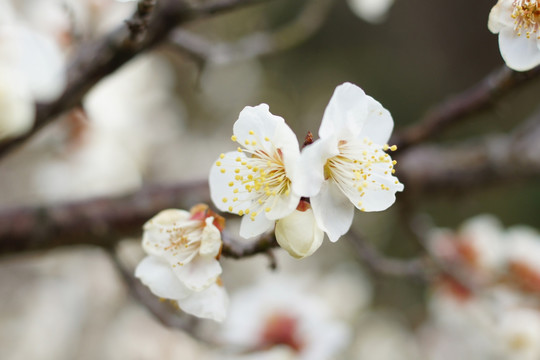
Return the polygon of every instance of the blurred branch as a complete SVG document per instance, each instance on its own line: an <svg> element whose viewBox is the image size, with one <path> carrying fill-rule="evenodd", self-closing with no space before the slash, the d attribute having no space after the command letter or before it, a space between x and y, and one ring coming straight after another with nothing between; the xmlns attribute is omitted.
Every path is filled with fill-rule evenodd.
<svg viewBox="0 0 540 360"><path fill-rule="evenodd" d="M397 145L399 152L433 137L444 129L465 119L466 117L478 112L486 110L494 106L498 100L515 89L526 84L540 75L540 66L526 72L515 72L505 66L500 69L490 74L479 83L465 91L452 97L441 104L436 106L426 114L426 116L416 124L397 133L391 138L389 143Z"/></svg>
<svg viewBox="0 0 540 360"><path fill-rule="evenodd" d="M382 254L361 234L351 229L346 235L351 241L360 260L372 270L377 273L391 276L404 277L410 277L424 280L428 280L433 274L430 273L427 263L424 259L418 258L409 259L405 260L401 259L389 258Z"/></svg>
<svg viewBox="0 0 540 360"><path fill-rule="evenodd" d="M488 136L451 147L429 146L416 147L400 155L399 162L398 176L405 184L409 194L457 191L463 192L470 191L475 188L515 181L525 181L540 178L540 109L527 121L519 127L510 135L504 134Z"/></svg>
<svg viewBox="0 0 540 360"><path fill-rule="evenodd" d="M151 293L138 279L134 277L133 272L127 269L119 258L115 248L109 248L109 255L115 267L128 288L131 295L140 303L145 306L150 313L163 325L167 327L179 329L187 332L192 336L201 341L205 341L194 330L197 324L197 318L186 314L182 314L168 301L160 299Z"/></svg>
<svg viewBox="0 0 540 360"><path fill-rule="evenodd" d="M275 30L258 32L247 36L236 41L228 43L214 43L199 35L179 28L171 34L169 44L182 52L186 53L202 63L208 61L223 64L239 61L285 50L293 47L310 38L323 24L334 0L309 0L297 17L291 22Z"/></svg>
<svg viewBox="0 0 540 360"><path fill-rule="evenodd" d="M132 195L113 198L103 198L87 200L68 204L50 205L45 207L12 209L0 212L0 255L30 251L51 249L56 247L82 244L86 244L104 247L109 247L124 237L140 235L143 224L158 212L167 208L189 208L189 206L209 199L207 180L171 186L148 187Z"/></svg>
<svg viewBox="0 0 540 360"><path fill-rule="evenodd" d="M0 256L31 251L47 250L62 246L81 245L91 245L110 248L123 238L131 236L140 236L143 224L161 210L168 208L188 208L195 203L209 201L207 180L170 186L148 187L132 195L113 198L104 198L85 200L76 203L52 205L46 207L10 209L0 212ZM261 253L267 253L278 244L273 234L262 235L258 240L242 243L224 233L222 255L237 259Z"/></svg>
<svg viewBox="0 0 540 360"><path fill-rule="evenodd" d="M133 15L131 19L126 20L126 23L130 31L130 40L133 42L140 42L146 33L148 29L148 23L153 10L156 4L157 0L139 0L135 14Z"/></svg>
<svg viewBox="0 0 540 360"><path fill-rule="evenodd" d="M206 1L174 0L160 0L151 13L142 12L140 3L135 15L126 23L144 23L144 36L140 36L142 29L134 31L133 27L123 25L103 38L92 43L82 44L68 68L68 81L65 89L58 99L49 103L38 104L33 128L27 133L21 137L0 143L0 156L7 154L10 150L26 141L56 117L71 108L80 104L85 94L104 77L112 73L138 54L150 49L163 41L174 28L191 20L207 17L243 6L262 2L267 0L234 0ZM148 3L143 0L141 3Z"/></svg>

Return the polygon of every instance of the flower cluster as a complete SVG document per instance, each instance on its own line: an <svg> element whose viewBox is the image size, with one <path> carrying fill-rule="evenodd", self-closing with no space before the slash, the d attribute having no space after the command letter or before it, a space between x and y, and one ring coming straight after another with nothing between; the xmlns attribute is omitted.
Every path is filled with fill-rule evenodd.
<svg viewBox="0 0 540 360"><path fill-rule="evenodd" d="M526 71L540 64L540 34L539 30L540 20L540 2L537 0L500 0L492 9L489 16L488 27L491 32L499 35L499 45L502 56L508 67L518 71Z"/></svg>
<svg viewBox="0 0 540 360"><path fill-rule="evenodd" d="M437 230L430 236L430 249L433 255L451 269L458 269L461 275L457 278L445 276L435 283L429 303L430 319L423 327L421 334L429 358L440 358L443 354L449 358L500 359L538 359L540 354L540 303L537 295L540 290L540 235L533 229L523 226L516 226L504 231L498 220L491 216L483 215L467 221L457 233L447 230Z"/></svg>
<svg viewBox="0 0 540 360"><path fill-rule="evenodd" d="M148 221L144 226L144 232L142 242L143 248L148 256L140 262L134 274L157 296L176 301L180 309L195 316L221 321L225 318L228 299L220 279L222 269L218 260L221 250L222 244L220 232L224 226L224 219L210 211L206 205L197 205L189 212L182 210L172 209L164 210Z"/></svg>
<svg viewBox="0 0 540 360"><path fill-rule="evenodd" d="M276 239L292 256L300 258L312 254L321 244L324 231L333 243L347 232L352 223L355 207L363 211L381 211L389 207L395 200L395 192L403 190L403 185L393 176L395 163L386 152L396 147L387 145L393 126L393 121L388 111L378 102L364 93L362 89L350 83L345 83L337 87L325 111L319 132L320 139L305 147L300 154L297 138L281 117L271 114L267 104L244 108L234 126L232 139L240 145L236 151L221 154L211 169L209 180L212 200L219 209L243 216L240 231L241 237L250 238L276 227Z"/></svg>

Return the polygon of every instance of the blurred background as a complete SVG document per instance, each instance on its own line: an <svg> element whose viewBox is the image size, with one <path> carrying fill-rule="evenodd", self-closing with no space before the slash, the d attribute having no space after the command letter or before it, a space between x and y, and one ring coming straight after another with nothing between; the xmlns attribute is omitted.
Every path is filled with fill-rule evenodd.
<svg viewBox="0 0 540 360"><path fill-rule="evenodd" d="M149 184L176 184L183 181L204 179L219 153L235 149L230 137L234 123L243 107L267 102L272 113L284 117L301 142L309 130L316 134L325 108L336 86L347 81L358 85L391 112L397 131L417 122L433 106L475 84L503 65L496 36L487 30L487 19L494 0L465 0L443 1L395 0L382 15L374 17L354 3L362 0L276 0L188 24L181 31L210 45L214 55L205 58L167 43L139 56L96 85L84 99L81 110L69 112L42 131L22 148L0 160L0 209L67 202L96 197L129 194ZM303 283L290 286L312 301L320 316L301 314L313 320L313 329L334 329L326 348L317 350L322 359L540 359L540 321L526 325L520 320L504 320L492 314L503 311L476 293L465 291L475 301L473 305L456 300L456 284L450 284L451 292L438 291L440 285L413 279L387 276L365 268L348 241L332 244L325 240L323 247L311 258L299 262L276 248L277 271L270 270L266 256L237 260L223 259L225 285L231 295L231 317L246 316L233 305L261 283L288 279L250 302L272 301L271 294L290 292L287 281ZM203 321L193 331L197 336L163 326L141 305L132 298L105 250L82 246L0 258L0 359L14 359L314 359L306 349L321 341L316 332L297 350L287 340L256 354L237 353L223 334L245 330ZM539 228L540 190L537 180L493 186L460 193L417 194L405 202L407 186L392 208L382 213L356 213L354 226L386 255L406 259L425 252L425 248L403 222L404 211L427 217L434 227L456 229L473 216L490 213L501 223L463 238L476 259L463 270L478 274L484 247L473 240L494 229L501 238L505 228L520 224L530 226L532 243L540 241L533 228ZM88 41L99 38L119 25L133 13L134 3L105 0L31 0L17 1L1 0L18 21L57 42L67 61ZM441 147L474 140L479 136L509 133L536 110L540 81L533 81L495 104L493 109L470 118L429 141ZM254 57L248 55L232 56L218 49L257 33L270 33L293 24L300 14L308 14L304 20L313 33L294 26L287 37L306 38L285 49ZM487 281L480 281L498 306L539 310L535 290L490 291L508 271L500 264ZM143 257L138 238L124 241L119 255L131 269ZM446 318L459 313L474 320L449 323ZM465 330L482 335L462 343ZM452 261L467 261L466 256L458 251ZM182 206L188 208L201 200L189 198ZM508 347L494 349L497 338ZM533 243L530 253L540 252ZM435 248L433 256L444 256Z"/></svg>

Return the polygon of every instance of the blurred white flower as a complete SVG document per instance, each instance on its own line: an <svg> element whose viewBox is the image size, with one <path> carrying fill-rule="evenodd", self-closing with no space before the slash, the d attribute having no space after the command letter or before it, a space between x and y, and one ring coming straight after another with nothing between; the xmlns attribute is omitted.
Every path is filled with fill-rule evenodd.
<svg viewBox="0 0 540 360"><path fill-rule="evenodd" d="M385 20L388 12L390 8L393 4L395 0L347 0L348 5L355 15L366 21L373 23L379 23Z"/></svg>
<svg viewBox="0 0 540 360"><path fill-rule="evenodd" d="M312 254L319 248L323 241L324 237L324 232L318 226L309 203L301 200L298 208L289 215L276 221L275 234L278 244L292 256L296 258L303 258Z"/></svg>
<svg viewBox="0 0 540 360"><path fill-rule="evenodd" d="M350 330L346 324L336 320L333 315L331 305L326 303L323 299L306 290L305 284L297 278L277 276L260 279L254 287L241 290L232 296L229 316L225 322L221 331L223 340L230 345L238 347L240 352L260 351L266 349L271 351L277 346L286 346L296 355L294 359L313 360L326 360L339 358L339 353L343 351L350 339ZM282 358L290 358L290 352L286 352Z"/></svg>
<svg viewBox="0 0 540 360"><path fill-rule="evenodd" d="M508 230L506 239L507 249L506 254L508 269L514 280L527 291L537 292L540 291L540 234L535 230L529 227L523 226L515 226Z"/></svg>
<svg viewBox="0 0 540 360"><path fill-rule="evenodd" d="M516 308L514 309L508 309L500 313L500 318L497 323L496 330L498 341L495 343L502 348L503 359L508 360L536 360L540 358L540 313L537 309Z"/></svg>
<svg viewBox="0 0 540 360"><path fill-rule="evenodd" d="M224 225L224 219L208 210L207 205L197 205L189 212L182 210L170 209L162 211L145 224L142 242L143 248L149 256L143 259L136 269L135 274L157 296L177 301L178 305L183 311L199 317L221 321L225 318L228 299L219 277L222 271L218 259L222 245L220 232Z"/></svg>
<svg viewBox="0 0 540 360"><path fill-rule="evenodd" d="M436 256L448 263L452 263L461 268L466 268L470 275L487 279L500 274L504 269L506 260L505 257L505 245L504 232L501 223L494 217L490 215L480 215L467 220L460 228L458 232L454 232L448 229L435 229L429 235L429 249Z"/></svg>
<svg viewBox="0 0 540 360"><path fill-rule="evenodd" d="M0 139L20 135L31 128L34 118L34 107L36 101L50 101L59 95L65 86L64 59L57 45L50 39L14 21L8 21L0 24Z"/></svg>
<svg viewBox="0 0 540 360"><path fill-rule="evenodd" d="M499 35L499 45L501 54L507 66L517 71L526 71L540 64L540 34L539 30L540 18L540 4L538 0L499 0L489 13L488 27L491 32Z"/></svg>
<svg viewBox="0 0 540 360"><path fill-rule="evenodd" d="M393 129L393 121L389 112L378 102L365 94L363 90L350 83L345 83L337 87L325 111L319 132L320 139L303 149L297 173L293 183L293 190L303 196L310 197L314 214L320 228L326 232L330 240L334 242L347 232L352 223L355 207L363 211L383 211L395 202L395 192L403 190L403 185L393 176L395 163L385 151L396 149L386 144Z"/></svg>
<svg viewBox="0 0 540 360"><path fill-rule="evenodd" d="M271 114L268 105L262 104L255 107L248 106L243 109L234 125L232 140L237 142L243 147L238 147L237 151L221 154L211 169L209 179L211 197L214 203L219 209L243 216L239 235L247 239L253 237L273 228L275 221L292 213L298 205L300 198L291 188L291 179L295 170L299 156L298 142L295 135L282 118Z"/></svg>

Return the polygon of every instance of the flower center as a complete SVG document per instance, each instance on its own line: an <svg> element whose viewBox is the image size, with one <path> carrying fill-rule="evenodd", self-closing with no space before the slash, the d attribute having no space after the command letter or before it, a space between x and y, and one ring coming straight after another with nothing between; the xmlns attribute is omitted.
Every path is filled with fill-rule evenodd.
<svg viewBox="0 0 540 360"><path fill-rule="evenodd" d="M395 150L394 146L390 147L386 144L382 150L376 146L367 138L362 141L340 141L338 145L339 154L328 159L324 167L324 175L326 180L330 179L334 181L343 193L350 198L354 198L358 196L363 197L367 191L376 189L383 190L391 190L384 183L380 182L376 174L385 176L395 172L393 167L397 161L392 161L391 157L383 151L388 149ZM361 201L356 204L362 211L363 209Z"/></svg>
<svg viewBox="0 0 540 360"><path fill-rule="evenodd" d="M298 353L303 348L303 344L298 338L298 321L296 318L286 314L281 314L274 314L268 318L264 328L261 334L261 347L264 349L277 345L286 345Z"/></svg>
<svg viewBox="0 0 540 360"><path fill-rule="evenodd" d="M270 212L272 208L281 195L290 196L291 182L286 173L282 151L273 144L270 139L266 137L261 141L253 131L249 131L255 140L250 141L246 140L246 145L252 145L246 149L238 148L238 152L247 154L246 158L238 156L235 160L236 164L234 168L234 180L227 184L233 188L233 193L239 195L232 198L233 205L229 206L231 213L235 207L235 203L240 201L239 199L248 199L249 204L237 211L238 215L248 214L253 221L256 216L262 212ZM231 199L223 198L224 204ZM259 147L255 147L258 143Z"/></svg>
<svg viewBox="0 0 540 360"><path fill-rule="evenodd" d="M528 39L530 37L532 33L538 33L540 18L540 5L538 0L516 0L513 2L514 10L511 16L515 20L515 24L514 29L520 37L523 31ZM537 39L540 39L540 36L537 36Z"/></svg>

